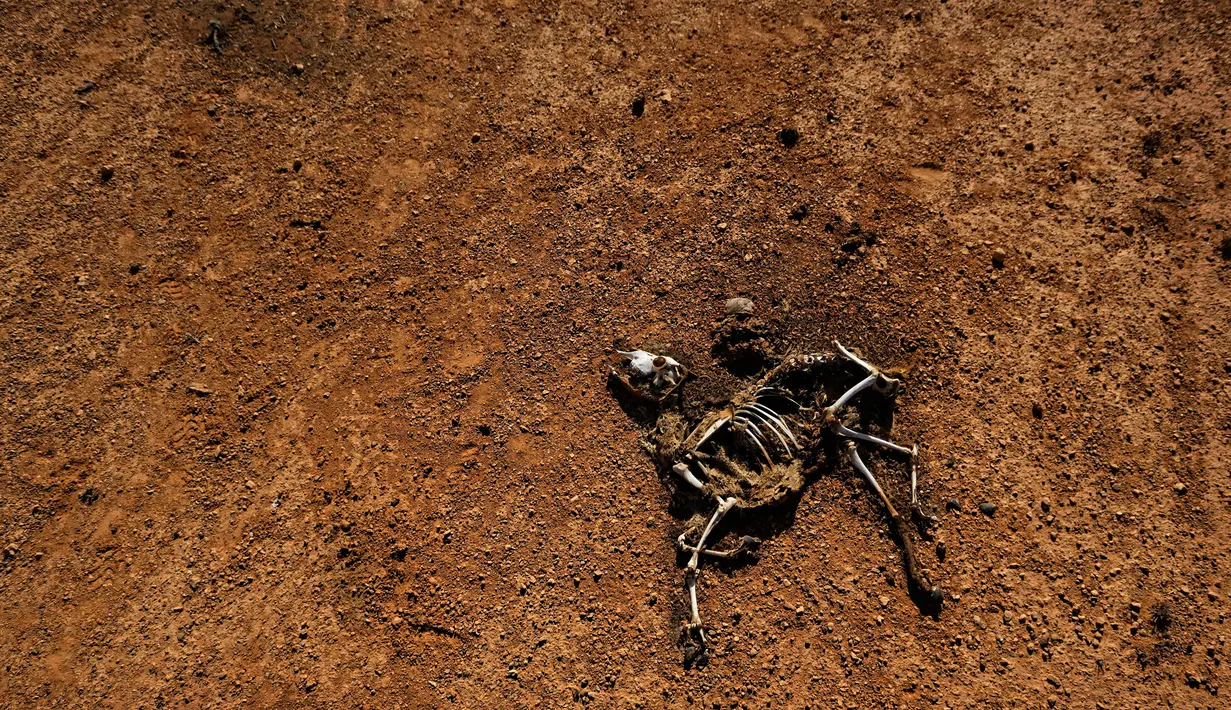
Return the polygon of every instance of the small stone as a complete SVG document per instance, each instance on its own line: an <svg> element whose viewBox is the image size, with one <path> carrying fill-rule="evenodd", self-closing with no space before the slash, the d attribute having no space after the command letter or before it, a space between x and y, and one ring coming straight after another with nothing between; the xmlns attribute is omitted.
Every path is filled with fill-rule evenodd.
<svg viewBox="0 0 1231 710"><path fill-rule="evenodd" d="M1182 495L1186 493L1187 489L1186 485L1180 481L1173 485L1173 489L1177 494Z"/></svg>
<svg viewBox="0 0 1231 710"><path fill-rule="evenodd" d="M113 166L108 165L101 167L99 175L102 182L109 182L113 178L115 170Z"/></svg>
<svg viewBox="0 0 1231 710"><path fill-rule="evenodd" d="M752 315L754 308L753 302L750 299L741 297L735 297L726 301L725 308L725 312L727 316L744 315Z"/></svg>
<svg viewBox="0 0 1231 710"><path fill-rule="evenodd" d="M299 159L295 159L292 163L292 168L295 172L299 172L303 166L303 162Z"/></svg>
<svg viewBox="0 0 1231 710"><path fill-rule="evenodd" d="M1044 411L1043 407L1040 403L1036 403L1032 405L1032 416L1037 419L1041 419L1043 417Z"/></svg>
<svg viewBox="0 0 1231 710"><path fill-rule="evenodd" d="M290 69L294 74L299 75L304 73L305 69L304 64L300 63L295 63L291 65Z"/></svg>
<svg viewBox="0 0 1231 710"><path fill-rule="evenodd" d="M187 386L188 392L201 397L207 397L213 395L213 390L199 383L192 383Z"/></svg>
<svg viewBox="0 0 1231 710"><path fill-rule="evenodd" d="M996 505L987 501L979 503L978 507L981 513L990 517L994 515L997 509Z"/></svg>
<svg viewBox="0 0 1231 710"><path fill-rule="evenodd" d="M390 620L390 626L396 629L402 625L404 621L402 617L395 615Z"/></svg>
<svg viewBox="0 0 1231 710"><path fill-rule="evenodd" d="M716 225L717 230L721 232L725 232L729 225L725 222L721 222Z"/></svg>
<svg viewBox="0 0 1231 710"><path fill-rule="evenodd" d="M943 562L946 556L947 552L947 544L943 541L939 541L936 546L936 555L938 560Z"/></svg>
<svg viewBox="0 0 1231 710"><path fill-rule="evenodd" d="M1141 610L1141 604L1137 602L1133 602L1129 604L1130 610L1133 614L1139 614Z"/></svg>
<svg viewBox="0 0 1231 710"><path fill-rule="evenodd" d="M997 247L992 254L992 262L994 267L999 269L1004 268L1007 256L1007 252L1002 248Z"/></svg>
<svg viewBox="0 0 1231 710"><path fill-rule="evenodd" d="M794 128L788 127L780 130L777 137L779 141L784 147L791 148L798 144L800 137L799 131Z"/></svg>
<svg viewBox="0 0 1231 710"><path fill-rule="evenodd" d="M962 509L961 503L958 499L954 498L955 499L950 499L945 503L946 510L952 511L956 512Z"/></svg>

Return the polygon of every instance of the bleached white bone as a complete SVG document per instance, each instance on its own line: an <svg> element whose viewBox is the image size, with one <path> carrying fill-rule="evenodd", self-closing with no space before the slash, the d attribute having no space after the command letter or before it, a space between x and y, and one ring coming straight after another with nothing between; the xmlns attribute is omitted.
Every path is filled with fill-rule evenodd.
<svg viewBox="0 0 1231 710"><path fill-rule="evenodd" d="M704 490L704 483L697 479L686 463L680 462L673 465L673 471L678 475L685 479L689 484L698 490Z"/></svg>
<svg viewBox="0 0 1231 710"><path fill-rule="evenodd" d="M679 362L668 356L662 356L642 350L626 351L616 350L618 354L626 358L633 371L642 376L654 376L654 386L661 386L664 381L670 384L675 384L679 381L679 377L682 366Z"/></svg>
<svg viewBox="0 0 1231 710"><path fill-rule="evenodd" d="M880 438L847 428L836 420L833 420L832 428L835 433L848 438L857 439L881 446L896 452L910 456L914 456L912 450Z"/></svg>
<svg viewBox="0 0 1231 710"><path fill-rule="evenodd" d="M783 449L788 455L792 454L791 448L787 441L778 430L773 421L758 410L746 405L740 410L741 414L746 416L751 415L764 422L767 429L771 431L780 443Z"/></svg>
<svg viewBox="0 0 1231 710"><path fill-rule="evenodd" d="M877 374L871 374L849 389L844 393L832 404L825 408L827 412L834 413L848 402L852 398L860 392L875 383L877 379Z"/></svg>
<svg viewBox="0 0 1231 710"><path fill-rule="evenodd" d="M834 344L842 355L862 368L870 374L875 374L879 373L879 369L864 361L842 346L836 339Z"/></svg>
<svg viewBox="0 0 1231 710"><path fill-rule="evenodd" d="M754 442L769 464L773 466L773 461L761 440L762 435L757 425L747 418L737 414L733 418L733 420L743 425L745 434Z"/></svg>
<svg viewBox="0 0 1231 710"><path fill-rule="evenodd" d="M913 507L919 507L917 496L917 472L918 444L912 445L910 462L911 464L911 475L910 502Z"/></svg>
<svg viewBox="0 0 1231 710"><path fill-rule="evenodd" d="M710 534L721 520L738 502L735 497L723 498L717 497L718 506L710 518L700 537L687 566L685 574L686 585L689 591L691 611L691 620L690 627L697 630L702 644L706 643L704 631L698 608L696 589L699 573L697 569L700 555L705 548L705 544ZM681 535L680 543L684 545L685 537Z"/></svg>
<svg viewBox="0 0 1231 710"><path fill-rule="evenodd" d="M781 432L785 433L798 450L800 447L798 441L792 433L782 416L770 408L758 402L754 401L746 405L764 414L772 424L776 425Z"/></svg>
<svg viewBox="0 0 1231 710"><path fill-rule="evenodd" d="M722 417L712 424L701 437L697 444L692 447L693 451L697 450L726 424L730 422L730 417Z"/></svg>
<svg viewBox="0 0 1231 710"><path fill-rule="evenodd" d="M864 463L858 453L857 448L853 441L847 441L846 452L849 461L856 470L861 473L880 498L891 514L894 514L894 509L889 499L871 472Z"/></svg>

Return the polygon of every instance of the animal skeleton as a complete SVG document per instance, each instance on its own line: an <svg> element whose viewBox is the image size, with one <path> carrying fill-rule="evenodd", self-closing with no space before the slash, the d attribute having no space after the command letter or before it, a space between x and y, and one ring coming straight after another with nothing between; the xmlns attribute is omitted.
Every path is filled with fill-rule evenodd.
<svg viewBox="0 0 1231 710"><path fill-rule="evenodd" d="M691 491L698 507L711 500L715 506L707 518L698 515L677 540L678 549L687 556L684 577L691 617L683 630L687 661L705 657L708 644L698 605L697 592L701 559L734 560L757 549L762 541L752 536L743 536L734 547L722 550L711 547L719 525L734 510L750 511L776 504L798 494L826 451L836 447L875 492L885 507L893 534L900 541L910 593L924 611L938 610L943 596L918 563L906 523L862 457L858 446L868 444L908 459L910 470L910 510L923 535L936 519L924 514L917 498L918 446L904 446L852 427L869 415L863 393L875 393L882 403L891 402L901 388L901 380L876 367L835 341L836 352L787 357L750 387L732 397L727 407L710 413L690 426L682 407L663 406L690 375L677 361L640 350L617 352L624 362L609 369L611 382L655 405L658 417L648 447L661 470L673 473ZM858 371L859 380L842 389L834 387L850 377L851 366Z"/></svg>

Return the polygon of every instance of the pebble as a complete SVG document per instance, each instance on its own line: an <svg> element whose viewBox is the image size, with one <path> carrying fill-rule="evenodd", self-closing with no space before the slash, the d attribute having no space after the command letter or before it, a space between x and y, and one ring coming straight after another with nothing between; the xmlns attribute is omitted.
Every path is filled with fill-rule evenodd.
<svg viewBox="0 0 1231 710"><path fill-rule="evenodd" d="M301 63L295 63L290 66L292 72L296 74L303 74L305 70L305 66Z"/></svg>
<svg viewBox="0 0 1231 710"><path fill-rule="evenodd" d="M113 178L115 170L113 166L108 165L101 167L99 174L102 182L108 182Z"/></svg>
<svg viewBox="0 0 1231 710"><path fill-rule="evenodd" d="M1182 495L1186 493L1187 489L1186 485L1182 482L1178 482L1173 486L1173 490L1178 494Z"/></svg>
<svg viewBox="0 0 1231 710"><path fill-rule="evenodd" d="M996 505L990 502L985 501L978 505L980 512L990 517L994 515L997 509Z"/></svg>
<svg viewBox="0 0 1231 710"><path fill-rule="evenodd" d="M947 547L946 542L942 541L937 543L936 548L936 555L938 560L943 562L946 556L947 552Z"/></svg>
<svg viewBox="0 0 1231 710"><path fill-rule="evenodd" d="M739 315L752 315L754 308L753 302L749 299L740 297L735 297L726 301L725 310L726 315L730 316Z"/></svg>
<svg viewBox="0 0 1231 710"><path fill-rule="evenodd" d="M946 510L953 511L960 511L962 506L958 499L954 498L947 501L945 505Z"/></svg>
<svg viewBox="0 0 1231 710"><path fill-rule="evenodd" d="M992 262L994 267L999 268L1004 268L1007 256L1007 252L1002 248L997 247L992 254Z"/></svg>

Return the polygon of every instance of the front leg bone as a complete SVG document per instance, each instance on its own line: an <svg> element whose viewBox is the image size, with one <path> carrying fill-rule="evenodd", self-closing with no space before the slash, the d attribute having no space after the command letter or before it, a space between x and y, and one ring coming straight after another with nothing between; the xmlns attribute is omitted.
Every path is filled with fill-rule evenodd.
<svg viewBox="0 0 1231 710"><path fill-rule="evenodd" d="M681 535L677 542L679 550L689 553L699 552L703 556L721 559L734 559L747 552L751 552L759 547L762 542L760 538L753 536L743 536L735 548L728 550L715 550L708 548L701 549L687 544L686 536Z"/></svg>
<svg viewBox="0 0 1231 710"><path fill-rule="evenodd" d="M735 497L724 498L717 497L718 506L703 530L696 546L691 548L692 553L685 572L685 581L689 594L691 613L691 619L688 629L691 633L695 633L702 647L706 645L706 640L698 606L696 588L699 575L698 566L700 556L705 548L705 544L709 536L722 519L738 502ZM684 545L683 535L679 544Z"/></svg>

